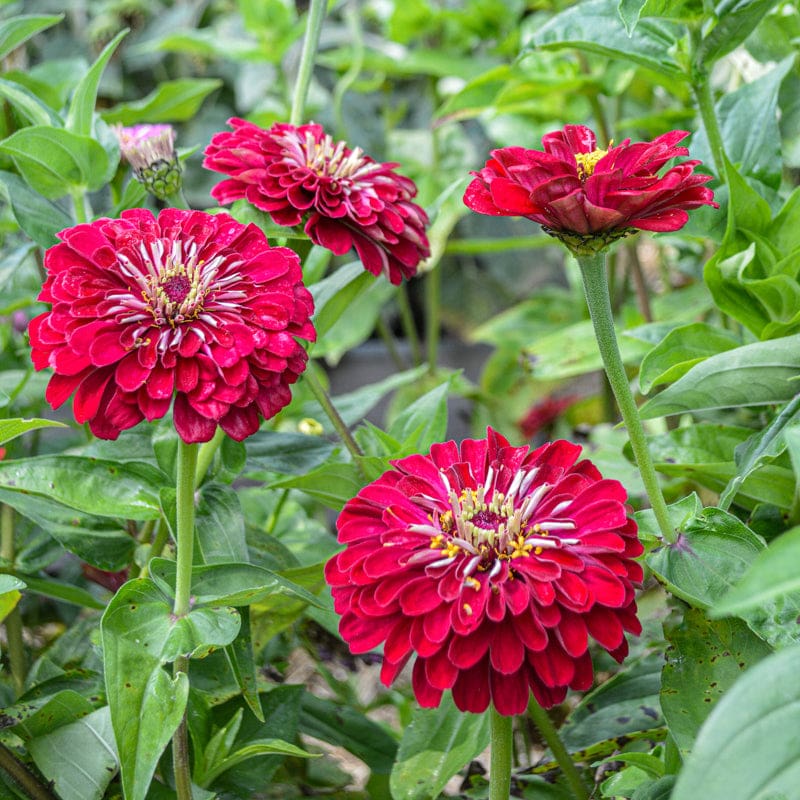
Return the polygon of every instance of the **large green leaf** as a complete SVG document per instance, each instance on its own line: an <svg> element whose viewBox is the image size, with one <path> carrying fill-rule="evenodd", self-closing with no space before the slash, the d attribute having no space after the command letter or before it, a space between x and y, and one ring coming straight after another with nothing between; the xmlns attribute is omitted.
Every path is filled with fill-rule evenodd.
<svg viewBox="0 0 800 800"><path fill-rule="evenodd" d="M27 236L42 248L48 248L57 243L57 233L73 225L73 220L60 206L37 193L19 176L13 173L0 170L0 191L8 202L15 219L22 230Z"/></svg>
<svg viewBox="0 0 800 800"><path fill-rule="evenodd" d="M132 125L142 122L152 123L179 122L192 118L208 95L223 84L220 79L204 79L188 78L163 82L145 98L139 101L121 104L101 113L102 118L109 123L119 123L123 125Z"/></svg>
<svg viewBox="0 0 800 800"><path fill-rule="evenodd" d="M751 34L765 14L773 7L778 4L778 0L720 0L714 9L718 22L701 41L695 53L695 64L702 69L708 69L714 62L737 47Z"/></svg>
<svg viewBox="0 0 800 800"><path fill-rule="evenodd" d="M77 721L59 728L28 743L28 749L38 769L51 783L61 800L101 800L118 769L118 762L109 709L106 705Z"/></svg>
<svg viewBox="0 0 800 800"><path fill-rule="evenodd" d="M60 126L61 122L57 114L31 91L21 84L5 79L0 79L0 97L7 101L29 125L49 125Z"/></svg>
<svg viewBox="0 0 800 800"><path fill-rule="evenodd" d="M610 58L628 60L667 76L671 79L685 79L686 75L673 55L681 31L675 24L651 19L641 20L629 36L617 11L618 0L587 0L566 8L536 31L531 42L532 46L554 48L572 47L600 54Z"/></svg>
<svg viewBox="0 0 800 800"><path fill-rule="evenodd" d="M334 450L334 446L326 439L322 437L295 433L261 430L245 440L248 468L295 475L302 475L324 463Z"/></svg>
<svg viewBox="0 0 800 800"><path fill-rule="evenodd" d="M75 456L57 456L37 457L0 462L0 487L13 491L43 496L80 511L101 516L139 520L156 519L159 515L159 490L167 478L159 470L147 464L135 462L120 464L111 461Z"/></svg>
<svg viewBox="0 0 800 800"><path fill-rule="evenodd" d="M489 745L489 714L464 714L456 708L448 692L437 709L415 708L410 725L405 730L391 774L390 785L393 800L423 800L438 796L450 779Z"/></svg>
<svg viewBox="0 0 800 800"><path fill-rule="evenodd" d="M690 752L698 731L714 706L745 670L771 653L773 649L754 633L740 620L711 621L699 610L689 609L685 612L683 622L666 632L671 645L666 654L667 662L663 669L661 695L661 706L672 736L684 756Z"/></svg>
<svg viewBox="0 0 800 800"><path fill-rule="evenodd" d="M355 261L341 267L327 277L309 288L314 299L315 310L313 320L318 336L322 337L334 324L346 310L353 308L358 297L377 279L365 270L360 261Z"/></svg>
<svg viewBox="0 0 800 800"><path fill-rule="evenodd" d="M206 564L236 562L245 562L249 560L245 534L244 519L237 494L233 489L218 483L210 483L201 486L196 512L196 538L199 553Z"/></svg>
<svg viewBox="0 0 800 800"><path fill-rule="evenodd" d="M746 345L711 357L691 368L688 373L642 406L640 413L644 419L675 414L714 409L780 403L790 399L797 393L797 378L800 373L800 333L792 336Z"/></svg>
<svg viewBox="0 0 800 800"><path fill-rule="evenodd" d="M448 413L447 400L453 377L451 375L447 380L424 394L401 412L394 420L387 434L415 452L426 452L434 442L442 441L446 435Z"/></svg>
<svg viewBox="0 0 800 800"><path fill-rule="evenodd" d="M397 742L384 728L349 706L345 706L305 693L302 700L302 708L300 718L300 731L331 744L344 747L367 764L374 774L388 774L392 769L397 749Z"/></svg>
<svg viewBox="0 0 800 800"><path fill-rule="evenodd" d="M720 700L701 729L692 752L687 758L670 800L750 800L774 798L797 798L800 784L800 684L797 680L797 664L800 657L800 647L792 647L765 658L746 672Z"/></svg>
<svg viewBox="0 0 800 800"><path fill-rule="evenodd" d="M58 15L18 15L2 21L0 25L0 59L4 58L12 51L36 34L58 23L65 17L62 13Z"/></svg>
<svg viewBox="0 0 800 800"><path fill-rule="evenodd" d="M707 508L685 522L675 543L666 544L647 555L647 564L672 593L696 608L709 609L729 590L764 548L764 542L736 517L716 508Z"/></svg>
<svg viewBox="0 0 800 800"><path fill-rule="evenodd" d="M167 597L149 580L137 579L125 584L110 602L102 619L101 627L107 695L120 759L122 782L126 800L144 800L158 761L182 718L187 702L189 685L186 673L181 672L171 679L163 668L163 664L179 656L190 654L202 656L212 649L230 644L235 638L239 627L238 614L232 609L195 609L181 618L175 617Z"/></svg>
<svg viewBox="0 0 800 800"><path fill-rule="evenodd" d="M95 140L87 136L78 135L66 130L42 125L37 125L20 129L0 143L0 151L11 158L21 175L31 187L48 199L57 199L73 191L98 190L104 185L109 167L109 158L104 148Z"/></svg>
<svg viewBox="0 0 800 800"><path fill-rule="evenodd" d="M671 383L686 374L693 366L709 357L734 348L742 343L740 338L728 331L700 322L696 322L672 330L642 359L639 376L640 391L647 394L653 386L665 383Z"/></svg>
<svg viewBox="0 0 800 800"><path fill-rule="evenodd" d="M740 614L763 607L765 603L788 594L800 591L800 570L796 567L800 561L800 527L794 527L771 542L768 548L759 553L747 570L739 576L739 580L719 600L712 609L715 616L724 616L730 614Z"/></svg>
<svg viewBox="0 0 800 800"><path fill-rule="evenodd" d="M292 489L297 489L318 500L325 505L336 510L340 510L348 500L355 496L362 487L363 483L356 467L350 463L328 463L302 476L284 478L268 483L269 488Z"/></svg>
<svg viewBox="0 0 800 800"><path fill-rule="evenodd" d="M29 431L49 427L65 427L64 424L56 421L44 419L29 419L16 418L0 420L0 445L4 444L9 441Z"/></svg>
<svg viewBox="0 0 800 800"><path fill-rule="evenodd" d="M304 588L269 570L254 565L239 563L218 563L207 566L195 566L192 571L192 595L197 606L208 605L245 606L260 602L276 594L300 600L308 604L324 607L316 597ZM155 557L150 563L150 574L162 590L170 593L174 591L176 568L174 561Z"/></svg>
<svg viewBox="0 0 800 800"><path fill-rule="evenodd" d="M99 83L104 70L120 42L129 31L126 29L119 32L104 48L92 66L83 76L74 90L65 122L66 129L81 136L90 136L92 131L92 123L95 107Z"/></svg>

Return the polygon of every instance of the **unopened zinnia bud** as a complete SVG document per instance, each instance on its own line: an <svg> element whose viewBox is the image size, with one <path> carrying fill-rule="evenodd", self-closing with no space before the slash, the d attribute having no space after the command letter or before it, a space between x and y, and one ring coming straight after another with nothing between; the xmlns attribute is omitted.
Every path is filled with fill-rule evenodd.
<svg viewBox="0 0 800 800"><path fill-rule="evenodd" d="M137 178L149 192L159 199L164 200L173 195L181 188L181 166L174 147L175 132L171 125L150 125L144 124L130 127L116 126L115 131L119 141L123 158L131 165Z"/></svg>

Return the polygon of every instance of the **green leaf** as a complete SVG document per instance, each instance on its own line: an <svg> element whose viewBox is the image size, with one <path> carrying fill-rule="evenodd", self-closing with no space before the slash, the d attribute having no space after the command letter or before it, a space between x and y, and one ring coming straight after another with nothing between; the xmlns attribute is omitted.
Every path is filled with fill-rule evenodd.
<svg viewBox="0 0 800 800"><path fill-rule="evenodd" d="M781 140L777 115L779 90L782 82L791 68L794 60L793 56L783 60L769 72L756 80L745 84L735 91L723 94L716 106L716 114L727 158L736 165L739 175L752 177L774 189L779 187L782 173ZM691 146L692 157L699 159L710 165L714 163L706 132L703 128L693 139ZM733 192L734 205L740 200L738 190ZM749 229L752 222L745 217L744 227ZM751 124L754 119L760 120L758 125Z"/></svg>
<svg viewBox="0 0 800 800"><path fill-rule="evenodd" d="M190 78L162 82L156 89L140 101L120 104L100 113L102 117L107 123L118 123L127 126L142 122L154 123L178 122L187 120L193 117L206 97L223 84L220 79L198 79Z"/></svg>
<svg viewBox="0 0 800 800"><path fill-rule="evenodd" d="M101 800L118 769L118 761L111 723L110 711L107 706L96 710L81 720L59 728L48 734L33 740L28 745L28 749L36 765L44 777L49 780L61 800Z"/></svg>
<svg viewBox="0 0 800 800"><path fill-rule="evenodd" d="M322 755L310 753L297 746L280 739L267 739L252 741L245 746L235 751L231 755L212 765L204 776L201 785L211 785L220 775L247 760L256 756L275 755L284 755L305 758L316 758Z"/></svg>
<svg viewBox="0 0 800 800"><path fill-rule="evenodd" d="M789 400L797 393L797 378L800 373L800 333L792 336L746 345L711 357L691 368L688 373L642 406L640 412L643 419L713 409L779 403Z"/></svg>
<svg viewBox="0 0 800 800"><path fill-rule="evenodd" d="M26 743L31 740L45 735L64 726L68 725L90 714L94 709L93 705L79 693L72 689L63 689L50 696L46 697L43 703L35 703L28 705L27 711L31 712L14 725L14 734L20 737Z"/></svg>
<svg viewBox="0 0 800 800"><path fill-rule="evenodd" d="M122 783L126 800L144 800L157 763L179 723L186 707L189 686L186 673L180 672L172 680L161 666L181 655L205 655L212 649L225 646L234 640L239 628L238 614L232 609L195 609L181 618L176 618L166 596L149 580L137 579L127 583L115 595L103 616L101 627L107 695L121 763Z"/></svg>
<svg viewBox="0 0 800 800"><path fill-rule="evenodd" d="M327 277L309 288L314 299L315 312L312 318L319 337L323 336L341 316L343 312L354 307L357 299L376 280L375 276L365 271L360 261L355 261L341 267Z"/></svg>
<svg viewBox="0 0 800 800"><path fill-rule="evenodd" d="M392 797L396 800L420 800L438 796L450 779L468 763L486 749L489 743L489 723L488 714L465 714L458 710L448 692L443 698L440 706L435 709L415 708L410 725L406 729L399 747L396 762L391 772L390 785Z"/></svg>
<svg viewBox="0 0 800 800"><path fill-rule="evenodd" d="M749 800L797 796L797 788L800 783L800 752L796 733L800 728L800 684L796 679L800 647L791 647L765 658L745 673L721 699L701 729L692 752L687 758L670 800Z"/></svg>
<svg viewBox="0 0 800 800"><path fill-rule="evenodd" d="M708 508L685 522L675 544L666 544L650 553L646 558L647 564L672 593L694 607L706 609L712 607L735 583L764 548L764 542L736 517L716 508Z"/></svg>
<svg viewBox="0 0 800 800"><path fill-rule="evenodd" d="M156 519L160 513L158 493L166 478L159 470L147 464L136 462L120 464L111 461L75 456L58 456L37 457L0 462L0 487L50 498L71 508L101 516L139 520Z"/></svg>
<svg viewBox="0 0 800 800"><path fill-rule="evenodd" d="M673 382L688 372L691 367L709 357L734 348L741 344L741 340L734 333L703 323L692 323L672 330L651 350L647 353L641 363L639 378L640 391L648 394L654 385Z"/></svg>
<svg viewBox="0 0 800 800"><path fill-rule="evenodd" d="M661 706L671 734L684 757L691 751L699 729L723 694L731 687L744 671L771 653L773 649L749 629L745 623L736 619L721 621L711 621L700 611L687 608L682 623L666 631L671 646L666 653L667 662L662 671Z"/></svg>
<svg viewBox="0 0 800 800"><path fill-rule="evenodd" d="M634 661L584 697L571 713L559 731L566 747L572 752L588 748L600 742L616 740L620 742L634 732L649 730L664 724L659 703L659 692L663 659L660 654Z"/></svg>
<svg viewBox="0 0 800 800"><path fill-rule="evenodd" d="M46 249L56 244L58 240L56 234L73 224L72 218L60 207L35 191L16 174L0 170L0 191L10 206L14 217L23 232L39 246Z"/></svg>
<svg viewBox="0 0 800 800"><path fill-rule="evenodd" d="M409 448L414 452L427 451L434 442L442 441L446 435L448 411L447 399L454 375L450 376L447 380L423 395L401 412L391 425L388 434L399 442L403 448Z"/></svg>
<svg viewBox="0 0 800 800"><path fill-rule="evenodd" d="M224 606L247 606L276 595L299 599L308 604L323 607L318 598L302 587L271 571L254 565L240 563L218 564L207 566L195 566L192 571L192 593L196 608L205 605ZM153 558L150 563L150 574L161 590L170 593L174 592L176 568L175 562L161 558Z"/></svg>
<svg viewBox="0 0 800 800"><path fill-rule="evenodd" d="M695 53L695 64L704 70L710 70L711 65L724 55L732 51L750 35L767 12L773 7L778 4L778 0L721 0L715 7L716 24L702 40Z"/></svg>
<svg viewBox="0 0 800 800"><path fill-rule="evenodd" d="M26 585L27 591L49 598L81 607L101 610L105 608L104 604L97 600L94 596L84 589L70 584L60 582L50 577L43 579L20 573Z"/></svg>
<svg viewBox="0 0 800 800"><path fill-rule="evenodd" d="M53 125L60 128L61 121L58 115L32 92L22 85L6 79L0 79L0 96L16 109L17 113L30 125Z"/></svg>
<svg viewBox="0 0 800 800"><path fill-rule="evenodd" d="M629 36L617 11L617 3L612 0L588 0L573 6L569 6L546 23L536 31L526 52L533 46L547 48L560 48L571 47L600 54L607 57L631 61L673 79L686 80L686 75L672 54L680 35L680 29L674 24L650 19L640 20Z"/></svg>
<svg viewBox="0 0 800 800"><path fill-rule="evenodd" d="M196 510L196 539L199 553L206 564L249 561L243 515L237 494L233 489L218 483L210 483L202 486L199 492L199 500Z"/></svg>
<svg viewBox="0 0 800 800"><path fill-rule="evenodd" d="M277 489L297 489L318 500L325 505L336 510L340 510L348 500L355 496L362 487L363 483L355 466L348 463L328 463L302 476L281 479L269 483L268 488Z"/></svg>
<svg viewBox="0 0 800 800"><path fill-rule="evenodd" d="M771 542L767 548L759 553L747 570L741 575L735 585L714 605L713 612L715 616L738 615L762 607L764 603L787 594L800 591L800 571L796 568L800 557L800 527L794 527Z"/></svg>
<svg viewBox="0 0 800 800"><path fill-rule="evenodd" d="M334 446L323 437L261 429L245 441L249 468L294 475L303 475L324 463L334 450Z"/></svg>
<svg viewBox="0 0 800 800"><path fill-rule="evenodd" d="M35 418L31 419L13 418L15 419L8 419L0 420L0 445L4 444L9 441L29 431L49 427L67 427L62 423L51 420Z"/></svg>
<svg viewBox="0 0 800 800"><path fill-rule="evenodd" d="M300 730L304 733L334 745L343 747L366 763L375 774L387 774L391 771L397 750L397 742L382 727L354 709L315 696L307 692L303 694L300 721Z"/></svg>
<svg viewBox="0 0 800 800"><path fill-rule="evenodd" d="M647 438L648 443L656 468L662 473L691 480L720 493L740 471L735 462L735 451L752 436L752 429L705 423L699 423ZM782 463L767 463L750 473L737 488L737 504L752 509L754 501L768 503L787 509L793 501L795 480L791 470Z"/></svg>
<svg viewBox="0 0 800 800"><path fill-rule="evenodd" d="M642 11L648 0L619 0L617 9L620 17L625 27L626 33L631 37L639 21Z"/></svg>
<svg viewBox="0 0 800 800"><path fill-rule="evenodd" d="M19 513L32 521L69 551L98 568L112 571L124 568L130 563L135 547L135 541L121 524L101 517L93 517L77 511L43 496L34 495L0 488L0 501L12 507Z"/></svg>
<svg viewBox="0 0 800 800"><path fill-rule="evenodd" d="M97 96L98 86L104 70L120 42L128 32L127 28L118 33L104 48L92 66L83 76L74 91L65 123L66 129L81 136L90 136L92 131L92 123Z"/></svg>
<svg viewBox="0 0 800 800"><path fill-rule="evenodd" d="M248 605L239 608L241 619L241 629L234 642L225 647L225 653L232 672L240 689L243 698L256 718L263 722L264 718L258 694L258 679L252 643L250 624L250 611Z"/></svg>
<svg viewBox="0 0 800 800"><path fill-rule="evenodd" d="M48 126L38 125L20 129L0 143L0 152L10 156L21 175L31 187L48 199L58 199L73 190L97 190L103 186L109 166L109 158L103 147L95 140L86 136L80 136L65 130Z"/></svg>
<svg viewBox="0 0 800 800"><path fill-rule="evenodd" d="M56 15L19 15L3 21L0 25L0 60L4 58L23 43L39 32L55 25L64 18L64 14Z"/></svg>

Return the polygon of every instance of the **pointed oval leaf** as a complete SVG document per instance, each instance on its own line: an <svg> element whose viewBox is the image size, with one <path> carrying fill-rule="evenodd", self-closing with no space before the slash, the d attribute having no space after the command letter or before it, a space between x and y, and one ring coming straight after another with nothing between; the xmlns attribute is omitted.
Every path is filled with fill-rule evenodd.
<svg viewBox="0 0 800 800"><path fill-rule="evenodd" d="M701 729L692 752L688 757L678 778L671 800L753 800L760 798L797 797L797 788L800 783L800 684L797 680L797 665L800 658L800 647L794 645L764 659L746 672L721 699Z"/></svg>
<svg viewBox="0 0 800 800"><path fill-rule="evenodd" d="M47 427L67 427L62 423L51 420L35 418L31 419L14 418L10 419L0 420L0 445L4 444L9 441L29 431Z"/></svg>
<svg viewBox="0 0 800 800"><path fill-rule="evenodd" d="M0 25L0 59L4 58L13 50L36 34L58 23L64 18L64 14L56 15L19 15L3 21Z"/></svg>
<svg viewBox="0 0 800 800"><path fill-rule="evenodd" d="M124 103L102 112L101 116L107 123L119 123L123 125L131 125L141 122L156 123L177 122L189 119L194 116L204 99L213 91L222 85L222 81L218 79L192 79L168 80L162 83L144 99L130 103Z"/></svg>

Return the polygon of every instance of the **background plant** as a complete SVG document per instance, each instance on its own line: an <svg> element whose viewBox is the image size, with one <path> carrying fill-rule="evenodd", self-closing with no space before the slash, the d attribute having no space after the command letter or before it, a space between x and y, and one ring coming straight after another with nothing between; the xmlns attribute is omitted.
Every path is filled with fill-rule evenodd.
<svg viewBox="0 0 800 800"><path fill-rule="evenodd" d="M197 493L196 574L210 576L197 592L202 606L236 608L241 624L228 641L201 633L192 664L189 727L196 797L292 797L305 793L404 798L486 793L479 770L462 771L487 746L488 722L445 705L434 711L416 710L408 690L377 691L374 659L351 657L339 640L321 568L336 547L331 516L391 459L423 450L453 432L483 436L487 422L522 442L514 427L531 406L550 398L574 397L564 413L541 417L550 434L584 438L594 461L641 502L644 496L605 386L575 264L529 222L471 216L460 200L469 175L495 145L539 146L540 135L568 123L589 123L601 140L648 139L674 127L695 131L689 147L713 174L721 210L703 209L677 234L625 240L612 253L609 276L623 359L644 397L650 445L679 535L676 546L664 547L646 510L638 516L652 578L639 602L647 628L621 671L597 658L608 679L554 716L567 747L607 798L751 798L772 792L795 798L800 754L784 731L796 728L797 590L798 350L800 229L797 48L800 20L795 4L755 0L712 4L591 0L578 4L472 0L452 5L425 0L329 3L305 116L415 179L430 217L433 255L421 276L398 289L280 228L242 202L231 210L299 251L315 301L319 340L310 351L315 377L336 386L347 352L382 346L392 373L333 397L364 455L356 460L343 448L305 383L296 385L292 405L242 445L226 439L201 472ZM124 579L146 575L169 597L177 438L169 421L126 432L116 445L95 440L42 403L47 375L32 372L25 333L42 281L42 254L65 226L153 202L122 164L110 124L174 123L188 202L207 209L217 176L200 168L201 150L234 113L264 125L288 120L306 14L283 0L196 3L92 2L68 5L32 1L4 4L0 26L2 236L0 358L1 613L4 617L2 762L9 771L26 764L35 778L23 789L2 772L3 797L119 797L118 759L157 774L129 796L171 797L169 758L160 758L162 720L142 708L139 742L118 751L111 731L103 672L112 669L122 682L137 669L140 652L131 646L113 666L101 648L98 627L102 610L125 599ZM570 797L560 778L521 720L512 791L521 796ZM154 595L142 607L158 646L164 599ZM485 346L452 359L452 339ZM363 418L385 397L389 408Z"/></svg>

